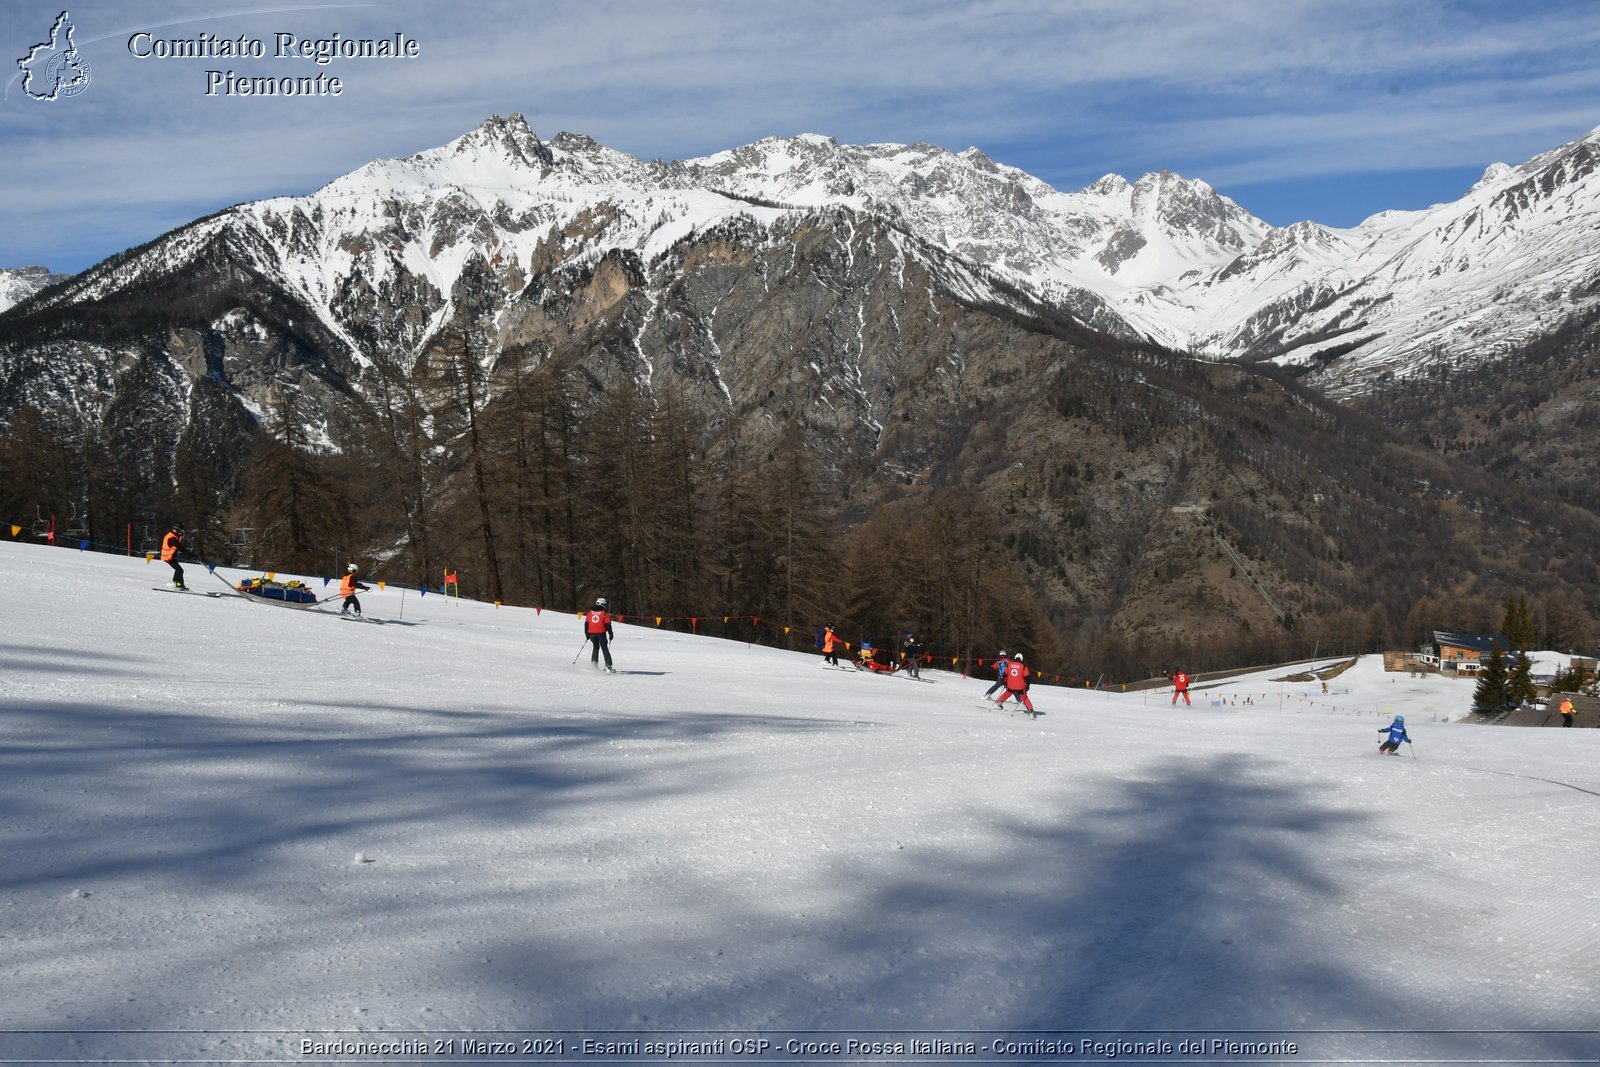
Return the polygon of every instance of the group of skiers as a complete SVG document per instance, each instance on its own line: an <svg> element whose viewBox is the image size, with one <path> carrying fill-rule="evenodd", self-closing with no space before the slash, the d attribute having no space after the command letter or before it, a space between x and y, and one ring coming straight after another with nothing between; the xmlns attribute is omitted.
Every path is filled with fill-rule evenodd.
<svg viewBox="0 0 1600 1067"><path fill-rule="evenodd" d="M1023 652L1009 653L1001 648L994 663L996 679L983 696L998 707L1013 695L1029 715L1038 716L1029 696L1030 676ZM616 673L608 644L615 636L606 598L600 596L582 617L583 631L591 646L591 664L598 669L603 656L605 672ZM184 575L180 562L185 550L183 545L184 527L175 525L162 538L160 558L172 567L174 587L185 590ZM358 581L359 565L350 562L338 590L343 602L340 614L361 618L361 606L356 594L370 588ZM840 668L839 650L848 646L829 624L818 631L816 639L826 664ZM1379 748L1380 754L1395 755L1401 743L1411 744L1402 716L1397 714L1391 724L1378 730L1389 735ZM907 633L901 646L906 672L918 679L925 646L911 633ZM859 644L859 670L894 672L901 669L897 663L879 661L876 649L864 639ZM1166 675L1173 684L1172 705L1181 697L1187 706L1192 706L1189 690L1192 678L1179 669ZM1564 700L1561 709L1564 727L1572 725L1572 704Z"/></svg>
<svg viewBox="0 0 1600 1067"><path fill-rule="evenodd" d="M867 638L858 642L856 669L887 673L894 673L903 670L911 677L920 679L920 668L925 657L925 646L911 633L906 633L901 644L901 658L904 664L880 658L880 653L886 650L875 647ZM847 643L838 635L830 624L817 631L815 638L816 647L822 652L825 664L843 669L838 657L839 650L848 647Z"/></svg>
<svg viewBox="0 0 1600 1067"><path fill-rule="evenodd" d="M1038 713L1032 704L1028 693L1030 686L1030 673L1025 661L1025 654L1021 652L1008 654L1006 650L1000 649L995 663L996 680L983 696L986 700L994 700L997 707L1003 704L1008 697L1015 696L1029 715L1036 717ZM997 691L1001 691L999 698L993 697Z"/></svg>
<svg viewBox="0 0 1600 1067"><path fill-rule="evenodd" d="M187 590L184 571L180 563L186 557L193 561L194 557L188 551L184 543L185 527L176 523L163 536L160 549L160 559L169 565L173 571L172 584L177 590ZM339 589L339 595L342 599L340 615L352 615L357 619L362 619L362 608L356 593L368 591L370 587L359 582L359 566L353 562L348 564Z"/></svg>
<svg viewBox="0 0 1600 1067"><path fill-rule="evenodd" d="M1013 695L1030 715L1038 715L1029 696L1031 677L1023 652L1009 654L1002 648L995 661L996 681L983 696L987 700L993 700L997 706ZM925 656L924 645L911 633L907 633L901 645L901 652L905 665L903 669L892 661L886 663L878 658L878 652L867 639L859 642L858 669L892 673L904 669L911 677L920 678L920 665ZM816 644L822 653L825 664L842 668L838 653L848 645L829 624L816 633ZM993 697L996 692L1002 692L998 698Z"/></svg>

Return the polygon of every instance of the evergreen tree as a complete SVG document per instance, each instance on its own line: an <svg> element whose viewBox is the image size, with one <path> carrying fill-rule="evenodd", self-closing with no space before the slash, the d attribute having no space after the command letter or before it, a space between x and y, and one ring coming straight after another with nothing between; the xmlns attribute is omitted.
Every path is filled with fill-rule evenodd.
<svg viewBox="0 0 1600 1067"><path fill-rule="evenodd" d="M1506 658L1497 641L1482 662L1474 695L1474 709L1485 712L1510 702L1509 679Z"/></svg>
<svg viewBox="0 0 1600 1067"><path fill-rule="evenodd" d="M1502 631L1510 641L1512 649L1522 651L1533 649L1536 635L1532 616L1525 598L1520 597L1515 600L1507 599L1505 607L1505 611L1502 622Z"/></svg>
<svg viewBox="0 0 1600 1067"><path fill-rule="evenodd" d="M1515 660L1510 669L1507 685L1507 700L1521 704L1530 701L1538 695L1538 686L1533 680L1531 672L1532 666L1531 657L1524 653L1515 653Z"/></svg>

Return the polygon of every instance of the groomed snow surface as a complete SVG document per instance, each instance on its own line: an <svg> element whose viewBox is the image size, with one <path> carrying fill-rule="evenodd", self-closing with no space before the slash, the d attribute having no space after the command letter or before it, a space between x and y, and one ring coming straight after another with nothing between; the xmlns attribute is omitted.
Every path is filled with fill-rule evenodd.
<svg viewBox="0 0 1600 1067"><path fill-rule="evenodd" d="M0 704L0 1059L9 1062L667 1062L649 1042L698 1041L678 1062L1052 1062L1406 1060L1592 1062L1600 1048L1600 731L1462 726L1471 683L1384 674L1371 656L1322 687L1269 672L1198 690L1194 708L1171 708L1168 695L1034 688L1038 720L979 706L986 681L930 671L933 682L823 670L819 658L631 625L617 627L614 677L590 668L576 616L375 590L361 597L380 627L243 601L161 593L162 563L0 543L5 626ZM1377 728L1403 712L1416 743L1398 757L1377 756ZM973 1042L974 1051L919 1056L911 1041ZM1192 1040L1250 1043L1251 1053L1182 1051ZM190 565L190 587L224 592L224 583ZM890 1042L887 1054L867 1055L850 1040Z"/></svg>

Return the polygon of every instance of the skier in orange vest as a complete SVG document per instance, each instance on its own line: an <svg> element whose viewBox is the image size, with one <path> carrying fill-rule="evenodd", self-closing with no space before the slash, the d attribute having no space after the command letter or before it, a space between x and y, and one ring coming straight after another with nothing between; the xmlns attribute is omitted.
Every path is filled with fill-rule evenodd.
<svg viewBox="0 0 1600 1067"><path fill-rule="evenodd" d="M183 551L183 540L184 528L180 525L176 525L163 536L160 559L171 566L173 573L173 584L178 590L186 589L183 570L180 564L180 557Z"/></svg>
<svg viewBox="0 0 1600 1067"><path fill-rule="evenodd" d="M369 587L359 582L357 577L359 570L358 565L352 562L347 566L347 570L341 581L339 595L344 598L340 613L341 616L352 614L358 620L363 617L360 602L356 595L357 591L368 591Z"/></svg>
<svg viewBox="0 0 1600 1067"><path fill-rule="evenodd" d="M825 663L837 667L841 667L838 657L838 649L844 646L844 642L834 631L830 625L824 627L824 632L822 642L823 655Z"/></svg>

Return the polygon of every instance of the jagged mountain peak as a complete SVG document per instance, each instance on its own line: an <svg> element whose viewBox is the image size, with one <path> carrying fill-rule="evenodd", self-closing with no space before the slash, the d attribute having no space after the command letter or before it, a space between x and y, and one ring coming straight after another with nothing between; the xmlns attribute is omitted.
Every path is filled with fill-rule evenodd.
<svg viewBox="0 0 1600 1067"><path fill-rule="evenodd" d="M0 313L24 301L40 290L70 277L68 274L56 273L41 265L30 265L16 268L0 268Z"/></svg>
<svg viewBox="0 0 1600 1067"><path fill-rule="evenodd" d="M408 161L425 166L449 160L480 164L495 162L518 164L536 171L549 166L551 161L549 148L539 139L522 114L514 113L507 118L494 113L473 129L440 147L408 157Z"/></svg>
<svg viewBox="0 0 1600 1067"><path fill-rule="evenodd" d="M1484 171L1478 182L1473 185L1468 192L1473 192L1496 183L1513 173L1514 169L1508 164L1501 162L1496 162L1489 165Z"/></svg>
<svg viewBox="0 0 1600 1067"><path fill-rule="evenodd" d="M1085 189L1084 193L1097 196L1114 197L1119 197L1127 195L1133 186L1121 175L1113 173L1108 173Z"/></svg>
<svg viewBox="0 0 1600 1067"><path fill-rule="evenodd" d="M1160 220L1180 233L1208 237L1226 247L1241 250L1254 244L1264 237L1269 228L1230 199L1216 192L1211 185L1199 179L1187 179L1167 169L1143 175L1132 187L1131 202L1136 217Z"/></svg>

